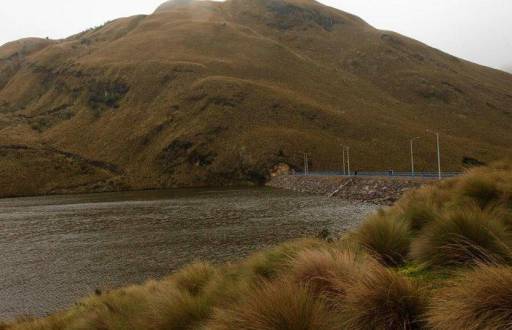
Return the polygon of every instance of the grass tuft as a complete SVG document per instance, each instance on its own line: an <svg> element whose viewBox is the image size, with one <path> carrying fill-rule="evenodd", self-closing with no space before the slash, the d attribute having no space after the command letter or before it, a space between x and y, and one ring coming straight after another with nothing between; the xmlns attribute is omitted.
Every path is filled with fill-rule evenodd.
<svg viewBox="0 0 512 330"><path fill-rule="evenodd" d="M490 177L486 175L472 175L461 181L461 186L462 196L469 198L473 200L483 209L493 203L498 203L503 198L502 194L499 189L497 182Z"/></svg>
<svg viewBox="0 0 512 330"><path fill-rule="evenodd" d="M512 325L512 268L507 266L496 266L482 265L476 269L464 273L448 287L439 291L433 298L433 305L428 315L429 325L434 329L466 329L470 330L485 329L510 329Z"/></svg>
<svg viewBox="0 0 512 330"><path fill-rule="evenodd" d="M414 202L410 203L403 207L399 206L398 209L399 214L399 218L409 224L411 229L414 231L418 231L422 229L427 225L433 222L440 217L439 212L433 202L427 199L425 200L420 199L418 200L414 200Z"/></svg>
<svg viewBox="0 0 512 330"><path fill-rule="evenodd" d="M414 281L398 274L394 271L381 266L376 265L357 282L347 290L346 296L341 305L342 313L344 317L344 329L421 329L424 325L424 315L427 309L428 303L426 292Z"/></svg>
<svg viewBox="0 0 512 330"><path fill-rule="evenodd" d="M282 244L276 247L256 254L251 257L244 263L244 267L246 268L250 275L253 275L259 278L268 280L273 279L288 268L290 260L302 251L313 248L318 248L325 246L326 242L316 239L301 239Z"/></svg>
<svg viewBox="0 0 512 330"><path fill-rule="evenodd" d="M359 253L348 250L342 251L321 249L323 250L308 250L303 252L297 256L290 265L290 277L295 283L306 286L319 297L321 295L337 299L344 296L348 286L358 280L367 269L369 264L371 263L368 257Z"/></svg>
<svg viewBox="0 0 512 330"><path fill-rule="evenodd" d="M217 274L217 269L208 263L202 262L198 262L190 265L186 267L171 277L179 290L183 290L190 294L194 296L198 295L202 292L204 288Z"/></svg>
<svg viewBox="0 0 512 330"><path fill-rule="evenodd" d="M480 262L505 262L511 260L510 248L512 244L512 235L505 225L501 222L497 214L474 207L469 207L465 209L449 212L442 218L429 225L411 245L411 256L416 262L432 266L461 266L474 264Z"/></svg>
<svg viewBox="0 0 512 330"><path fill-rule="evenodd" d="M375 215L362 224L355 234L355 239L373 255L377 259L386 265L394 266L403 264L408 253L411 241L411 232L409 224L394 217L389 216L381 211L379 214Z"/></svg>
<svg viewBox="0 0 512 330"><path fill-rule="evenodd" d="M300 285L292 281L277 281L273 283L265 283L258 288L249 293L242 303L226 309L217 310L213 319L205 328L211 330L230 330L234 329L245 330L287 330L316 330L320 329L329 330L339 329L339 322L335 314L330 312L324 301L313 294L309 288Z"/></svg>

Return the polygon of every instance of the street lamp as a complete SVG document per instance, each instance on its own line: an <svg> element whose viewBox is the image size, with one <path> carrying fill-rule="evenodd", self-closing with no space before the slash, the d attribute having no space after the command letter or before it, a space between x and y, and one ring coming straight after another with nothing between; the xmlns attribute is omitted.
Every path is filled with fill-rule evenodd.
<svg viewBox="0 0 512 330"><path fill-rule="evenodd" d="M348 176L351 176L350 165L350 147L346 146L348 147L345 147L347 152L347 164Z"/></svg>
<svg viewBox="0 0 512 330"><path fill-rule="evenodd" d="M341 145L343 153L343 173L344 177L346 175L351 176L350 167L350 147L342 145ZM344 166L347 166L347 170L346 172L346 167Z"/></svg>
<svg viewBox="0 0 512 330"><path fill-rule="evenodd" d="M343 160L343 176L347 175L346 174L346 167L345 150L345 146L340 144L340 145L342 148L343 158L342 156Z"/></svg>
<svg viewBox="0 0 512 330"><path fill-rule="evenodd" d="M309 158L307 153L304 153L304 174L305 176L309 176Z"/></svg>
<svg viewBox="0 0 512 330"><path fill-rule="evenodd" d="M440 133L438 132L434 132L430 130L427 130L427 132L431 133L436 135L437 141L437 153L438 171L438 177L440 181L442 178L441 164L440 145Z"/></svg>
<svg viewBox="0 0 512 330"><path fill-rule="evenodd" d="M413 145L414 141L418 139L419 139L419 137L415 137L415 138L410 139L410 147L411 165L411 173L414 178L415 175L414 156Z"/></svg>

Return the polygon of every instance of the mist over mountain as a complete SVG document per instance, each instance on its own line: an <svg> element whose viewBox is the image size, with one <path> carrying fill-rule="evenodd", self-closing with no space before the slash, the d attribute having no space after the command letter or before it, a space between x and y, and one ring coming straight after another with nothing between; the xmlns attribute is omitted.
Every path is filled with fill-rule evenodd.
<svg viewBox="0 0 512 330"><path fill-rule="evenodd" d="M435 161L434 137L426 129L442 131L443 167L447 170L460 170L464 156L486 162L509 156L512 139L512 75L465 61L393 32L376 30L358 17L308 0L232 0L221 2L175 0L164 3L151 15L122 18L63 40L23 39L0 47L0 183L2 196L47 193L194 186L231 185L263 182L275 166L283 163L300 170L303 165L302 153L310 153L311 170L332 170L341 168L341 144L351 146L354 170L408 169L408 140L417 136L417 165L419 170L433 170Z"/></svg>

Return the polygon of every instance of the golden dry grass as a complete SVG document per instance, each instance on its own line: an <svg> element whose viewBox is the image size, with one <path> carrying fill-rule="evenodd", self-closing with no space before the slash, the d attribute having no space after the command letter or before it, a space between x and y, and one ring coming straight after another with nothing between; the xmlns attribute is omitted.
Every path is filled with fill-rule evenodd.
<svg viewBox="0 0 512 330"><path fill-rule="evenodd" d="M343 298L348 287L358 280L364 273L369 271L369 267L374 261L362 253L349 250L338 250L317 249L313 250L307 250L301 253L290 262L290 273L289 280L306 287L310 289L312 293L336 301Z"/></svg>
<svg viewBox="0 0 512 330"><path fill-rule="evenodd" d="M425 313L428 306L428 292L424 290L415 281L402 276L391 270L379 265L375 265L353 285L348 288L345 298L341 301L340 306L345 320L343 324L345 329L390 329L420 329L424 328Z"/></svg>
<svg viewBox="0 0 512 330"><path fill-rule="evenodd" d="M411 228L409 224L403 220L388 216L382 212L367 219L357 230L355 234L355 239L377 259L384 264L393 266L400 265L404 263L409 252L412 236Z"/></svg>
<svg viewBox="0 0 512 330"><path fill-rule="evenodd" d="M460 266L482 262L495 262L504 263L512 260L512 232L501 222L500 215L491 211L483 211L478 208L468 206L461 210L451 211L425 228L413 242L411 248L411 256L415 261L432 266Z"/></svg>
<svg viewBox="0 0 512 330"><path fill-rule="evenodd" d="M217 330L229 330L233 329L248 330L313 330L322 329L329 330L340 329L339 322L336 315L330 311L325 302L320 298L315 296L307 287L297 284L292 281L277 281L273 283L264 283L258 288L253 290L243 299L241 303L230 308L217 310L212 320L206 325L206 329Z"/></svg>
<svg viewBox="0 0 512 330"><path fill-rule="evenodd" d="M489 329L509 329L512 325L512 269L508 266L483 265L473 270L459 274L458 278L445 288L436 293L428 316L429 324L433 329L466 329L470 330Z"/></svg>
<svg viewBox="0 0 512 330"><path fill-rule="evenodd" d="M163 7L152 15L123 18L60 41L26 40L0 47L0 145L13 144L28 145L40 151L34 164L0 153L0 171L14 174L0 177L0 187L12 187L7 193L0 189L0 196L50 193L57 187L63 191L93 190L96 184L102 189L130 189L258 183L265 179L274 165L283 162L301 170L303 151L311 154L311 170L340 169L340 143L352 146L353 170L409 170L408 138L421 135L417 145L417 170L431 171L435 163L435 140L425 129L450 129L449 134L443 134L443 169L460 171L464 155L488 162L499 157L509 157L512 140L509 109L512 104L512 76L455 58L400 35L375 29L356 17L312 1L292 0L232 0L224 2L194 1ZM108 179L117 178L121 183L114 187L104 184L96 168L90 171L62 166L61 175L56 175L49 164L59 161L41 151L47 146L118 166L122 173L105 173ZM48 185L39 185L36 179L41 176L48 179Z"/></svg>

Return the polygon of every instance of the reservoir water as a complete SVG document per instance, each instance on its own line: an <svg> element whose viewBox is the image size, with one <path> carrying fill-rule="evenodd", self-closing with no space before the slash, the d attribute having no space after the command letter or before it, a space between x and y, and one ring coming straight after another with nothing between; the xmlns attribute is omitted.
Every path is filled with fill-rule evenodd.
<svg viewBox="0 0 512 330"><path fill-rule="evenodd" d="M355 204L336 199L265 188L204 189L134 192L0 199L0 319L10 319L21 315L42 316L67 307L97 289L106 290L165 276L182 266L195 260L218 262L238 259L254 251L290 239L314 235L325 228L333 232L342 232L356 225L377 207L369 204Z"/></svg>

